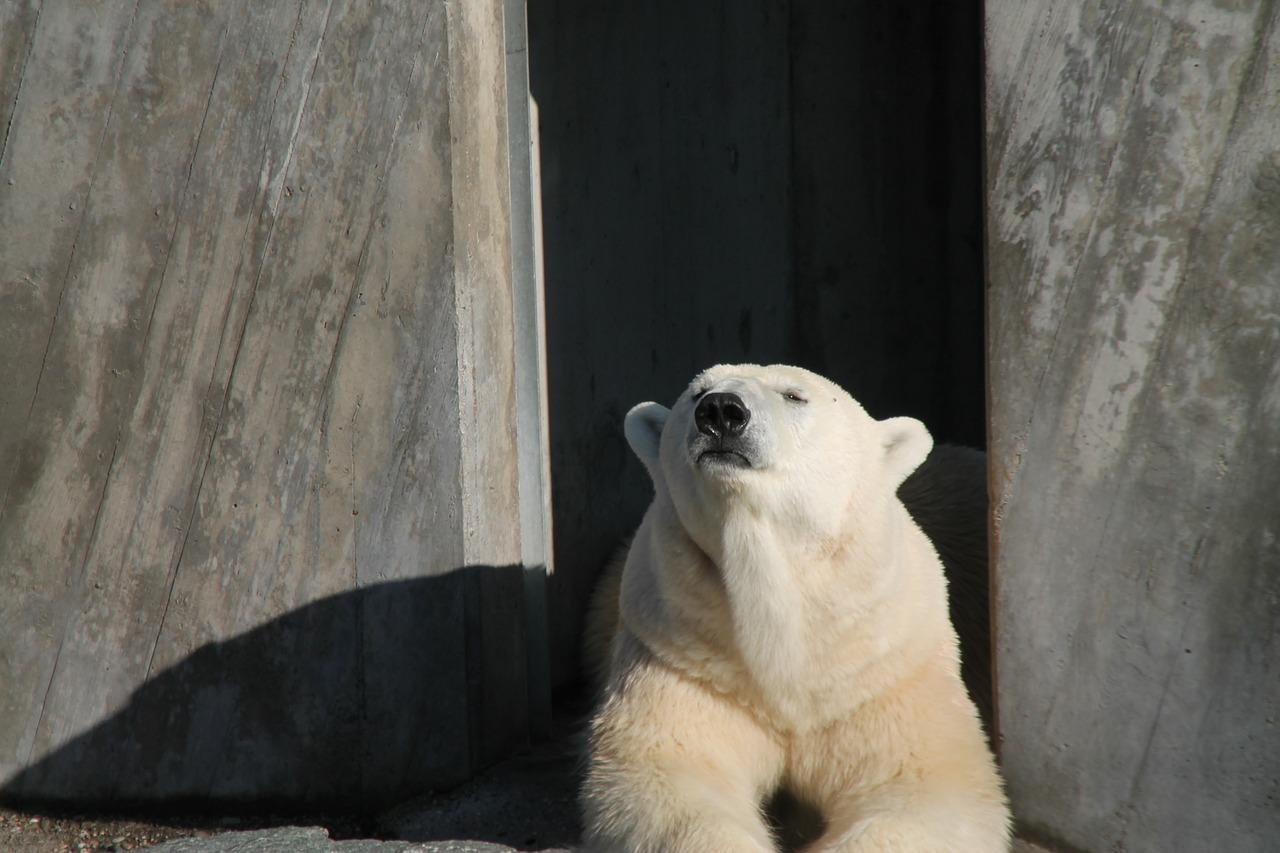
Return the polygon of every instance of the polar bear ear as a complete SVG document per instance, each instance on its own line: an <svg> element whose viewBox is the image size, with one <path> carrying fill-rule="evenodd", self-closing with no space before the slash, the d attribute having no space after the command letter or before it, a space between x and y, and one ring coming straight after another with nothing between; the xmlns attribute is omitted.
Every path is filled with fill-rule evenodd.
<svg viewBox="0 0 1280 853"><path fill-rule="evenodd" d="M908 417L897 417L880 421L881 437L887 473L895 487L899 485L918 467L922 464L932 449L933 439L922 422Z"/></svg>
<svg viewBox="0 0 1280 853"><path fill-rule="evenodd" d="M624 432L627 440L632 449L648 469L652 478L657 482L660 470L660 448L661 438L670 410L659 404L652 402L637 404L628 412L624 424Z"/></svg>

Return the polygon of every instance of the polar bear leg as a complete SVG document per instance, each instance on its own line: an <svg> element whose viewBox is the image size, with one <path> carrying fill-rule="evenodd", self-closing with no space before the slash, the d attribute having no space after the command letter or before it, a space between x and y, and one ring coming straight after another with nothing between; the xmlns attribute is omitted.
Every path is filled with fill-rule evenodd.
<svg viewBox="0 0 1280 853"><path fill-rule="evenodd" d="M831 840L822 839L811 848L811 853L1008 853L1008 839L983 827L961 824L950 827L941 827L909 815L881 816L863 823L854 831Z"/></svg>
<svg viewBox="0 0 1280 853"><path fill-rule="evenodd" d="M761 802L781 775L782 751L741 708L642 655L617 682L592 725L591 763L583 791L587 843L585 849L594 853L770 853L776 848L762 815Z"/></svg>
<svg viewBox="0 0 1280 853"><path fill-rule="evenodd" d="M999 795L973 797L902 795L884 796L864 798L857 809L857 817L834 815L824 835L810 849L810 853L1006 853L1009 843L1005 809Z"/></svg>

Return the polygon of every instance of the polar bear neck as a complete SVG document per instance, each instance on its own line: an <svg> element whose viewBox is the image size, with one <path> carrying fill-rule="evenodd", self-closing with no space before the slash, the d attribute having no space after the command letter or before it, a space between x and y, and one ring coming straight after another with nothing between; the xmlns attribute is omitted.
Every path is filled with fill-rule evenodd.
<svg viewBox="0 0 1280 853"><path fill-rule="evenodd" d="M743 697L781 729L809 728L881 693L947 642L945 580L933 549L897 500L851 512L843 536L834 540L761 516L744 507L729 507L713 530L705 527L695 540L670 501L660 492L633 542L620 602L624 624L650 649L669 664L726 692ZM921 632L920 625L939 627Z"/></svg>
<svg viewBox="0 0 1280 853"><path fill-rule="evenodd" d="M773 710L785 718L809 719L825 699L815 691L815 685L832 683L827 670L830 650L854 632L872 637L879 653L867 661L870 667L883 656L896 654L902 641L890 627L903 603L898 593L905 587L901 576L909 562L903 552L908 545L896 510L902 507L885 506L885 517L870 525L851 520L842 538L815 541L797 535L752 513L732 510L725 515L717 563L728 601L737 649L745 668ZM870 673L859 671L857 678L866 678Z"/></svg>
<svg viewBox="0 0 1280 853"><path fill-rule="evenodd" d="M788 694L793 692L795 679L802 669L805 650L804 612L802 591L794 575L795 568L783 542L757 519L746 513L732 513L725 521L717 563L727 596L738 650L749 673L769 693Z"/></svg>

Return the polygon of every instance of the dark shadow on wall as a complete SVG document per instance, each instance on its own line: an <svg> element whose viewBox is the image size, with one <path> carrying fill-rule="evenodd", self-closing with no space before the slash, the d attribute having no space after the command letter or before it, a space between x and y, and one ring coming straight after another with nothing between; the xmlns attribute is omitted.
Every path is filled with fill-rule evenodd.
<svg viewBox="0 0 1280 853"><path fill-rule="evenodd" d="M443 575L380 584L323 598L228 640L205 645L138 687L123 709L19 773L0 788L0 799L11 805L73 804L78 808L116 808L169 802L257 810L269 807L340 810L342 814L373 813L430 790L457 784L527 743L527 686L519 566L471 566Z"/></svg>

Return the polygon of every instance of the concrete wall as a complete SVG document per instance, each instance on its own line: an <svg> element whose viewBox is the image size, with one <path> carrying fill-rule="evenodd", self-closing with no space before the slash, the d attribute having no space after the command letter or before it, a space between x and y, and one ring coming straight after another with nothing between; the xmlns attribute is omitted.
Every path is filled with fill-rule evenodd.
<svg viewBox="0 0 1280 853"><path fill-rule="evenodd" d="M1271 851L1280 839L1280 524L1275 493L1280 474L1280 7L1275 2L1074 4L993 0L986 5L991 451L997 539L996 592L998 706L1002 756L1016 813L1030 833L1070 850Z"/></svg>
<svg viewBox="0 0 1280 853"><path fill-rule="evenodd" d="M188 796L381 805L434 784L457 782L527 737L523 564L546 565L539 512L522 514L523 482L520 407L539 406L542 391L517 375L515 326L529 300L513 297L513 268L528 251L513 245L507 52L501 3L109 3L4 5L0 30L0 349L7 372L0 394L0 768L4 798L141 799Z"/></svg>
<svg viewBox="0 0 1280 853"><path fill-rule="evenodd" d="M604 558L638 521L652 490L621 436L623 415L637 401L672 401L697 371L720 361L792 362L820 371L843 383L877 415L917 414L944 438L980 445L984 441L979 86L980 15L976 3L891 4L829 0L621 3L580 0L530 0L531 83L541 118L552 477L556 541L552 646L557 682L572 679L583 600Z"/></svg>

